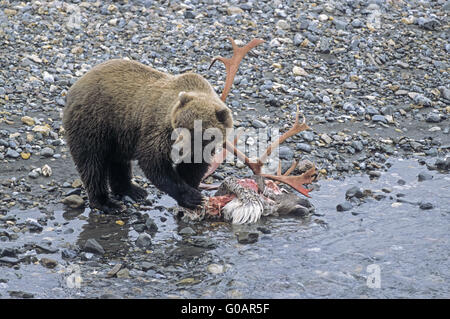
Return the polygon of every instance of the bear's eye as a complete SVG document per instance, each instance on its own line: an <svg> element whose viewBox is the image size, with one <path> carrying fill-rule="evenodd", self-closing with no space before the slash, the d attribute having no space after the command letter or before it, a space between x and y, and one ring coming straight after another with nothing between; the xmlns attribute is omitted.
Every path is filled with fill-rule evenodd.
<svg viewBox="0 0 450 319"><path fill-rule="evenodd" d="M221 109L216 111L216 116L219 122L223 123L224 122L228 119L229 114L227 109Z"/></svg>

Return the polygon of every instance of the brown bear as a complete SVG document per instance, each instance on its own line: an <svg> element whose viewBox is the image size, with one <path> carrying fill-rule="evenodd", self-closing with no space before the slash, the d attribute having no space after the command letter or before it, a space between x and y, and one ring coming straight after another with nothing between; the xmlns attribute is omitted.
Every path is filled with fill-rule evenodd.
<svg viewBox="0 0 450 319"><path fill-rule="evenodd" d="M75 83L67 93L63 121L68 146L89 198L90 206L106 212L116 212L124 209L124 205L108 196L108 182L113 194L120 196L128 195L135 200L143 199L148 195L145 190L132 183L131 160L136 159L146 176L157 188L173 197L180 206L192 209L202 205L203 197L197 188L209 165L205 158L199 163L180 163L175 165L170 157L173 143L172 132L177 128L186 128L192 131L194 126L194 120L201 120L203 130L210 128L219 128L225 138L227 129L232 127L233 123L231 111L220 99L208 81L198 74L188 73L174 76L154 69L138 62L118 59L114 59L95 66Z"/></svg>

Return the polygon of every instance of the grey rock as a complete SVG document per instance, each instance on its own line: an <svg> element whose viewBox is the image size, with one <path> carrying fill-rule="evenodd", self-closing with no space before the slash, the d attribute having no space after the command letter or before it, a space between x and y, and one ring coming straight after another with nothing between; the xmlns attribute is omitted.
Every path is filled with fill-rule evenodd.
<svg viewBox="0 0 450 319"><path fill-rule="evenodd" d="M258 241L259 235L258 233L248 232L239 232L237 233L236 234L238 243L243 244L252 244Z"/></svg>
<svg viewBox="0 0 450 319"><path fill-rule="evenodd" d="M281 159L288 160L292 160L294 157L294 153L292 149L286 146L280 146L279 151L279 156Z"/></svg>
<svg viewBox="0 0 450 319"><path fill-rule="evenodd" d="M444 159L440 158L436 159L435 164L434 164L438 169L443 170L450 170L450 157L448 157Z"/></svg>
<svg viewBox="0 0 450 319"><path fill-rule="evenodd" d="M18 152L9 148L8 149L6 153L6 157L13 158L17 158L21 155Z"/></svg>
<svg viewBox="0 0 450 319"><path fill-rule="evenodd" d="M421 208L419 209L426 210L433 209L434 207L434 205L432 203L428 202L423 202L421 203L420 203L419 207Z"/></svg>
<svg viewBox="0 0 450 319"><path fill-rule="evenodd" d="M197 233L190 227L185 227L183 228L179 231L180 236L181 235L194 235Z"/></svg>
<svg viewBox="0 0 450 319"><path fill-rule="evenodd" d="M336 29L339 30L345 30L347 26L347 22L343 21L344 20L336 19L336 17L333 21L333 23Z"/></svg>
<svg viewBox="0 0 450 319"><path fill-rule="evenodd" d="M152 244L151 236L145 233L143 233L139 235L135 243L137 247L144 249L150 248Z"/></svg>
<svg viewBox="0 0 450 319"><path fill-rule="evenodd" d="M156 232L157 232L158 228L155 222L152 218L148 217L150 218L147 218L145 225L147 230L153 233Z"/></svg>
<svg viewBox="0 0 450 319"><path fill-rule="evenodd" d="M20 263L20 260L18 258L8 257L1 257L0 260L0 264L7 264L14 265Z"/></svg>
<svg viewBox="0 0 450 319"><path fill-rule="evenodd" d="M374 122L378 122L387 123L387 121L385 117L386 116L380 115L375 115L372 117L372 121Z"/></svg>
<svg viewBox="0 0 450 319"><path fill-rule="evenodd" d="M141 268L143 271L147 271L153 268L155 266L152 263L145 261L140 264Z"/></svg>
<svg viewBox="0 0 450 319"><path fill-rule="evenodd" d="M310 145L305 143L297 143L296 147L298 151L299 150L305 152L310 153L312 149Z"/></svg>
<svg viewBox="0 0 450 319"><path fill-rule="evenodd" d="M303 42L304 38L302 34L298 33L296 33L294 37L293 43L295 43L293 44L297 46L299 45Z"/></svg>
<svg viewBox="0 0 450 319"><path fill-rule="evenodd" d="M96 240L91 238L92 239L88 239L85 244L83 250L86 252L88 252L101 255L105 254L105 250L104 249Z"/></svg>
<svg viewBox="0 0 450 319"><path fill-rule="evenodd" d="M255 119L252 122L252 126L256 128L264 128L268 125L267 124L259 120Z"/></svg>
<svg viewBox="0 0 450 319"><path fill-rule="evenodd" d="M345 202L340 204L339 203L336 207L336 210L340 212L351 210L353 207L353 205L349 202Z"/></svg>
<svg viewBox="0 0 450 319"><path fill-rule="evenodd" d="M51 269L55 268L58 264L58 262L56 260L48 258L41 258L40 263L45 267Z"/></svg>
<svg viewBox="0 0 450 319"><path fill-rule="evenodd" d="M62 201L62 203L72 208L79 208L84 207L85 204L83 199L81 196L77 195L74 195L76 194L65 197Z"/></svg>
<svg viewBox="0 0 450 319"><path fill-rule="evenodd" d="M42 149L40 153L41 156L45 157L49 158L47 157L52 157L54 155L54 151L53 149L49 147L46 147Z"/></svg>
<svg viewBox="0 0 450 319"><path fill-rule="evenodd" d="M364 196L364 194L361 189L357 186L354 186L352 187L346 191L346 194L345 194L347 198L354 198L352 197L363 198Z"/></svg>
<svg viewBox="0 0 450 319"><path fill-rule="evenodd" d="M357 89L358 87L358 85L354 82L344 82L343 85L344 88L351 89Z"/></svg>
<svg viewBox="0 0 450 319"><path fill-rule="evenodd" d="M359 152L363 150L364 147L361 141L353 141L351 145L355 150Z"/></svg>
<svg viewBox="0 0 450 319"><path fill-rule="evenodd" d="M353 20L351 24L354 28L360 28L364 26L364 23L359 19L357 18Z"/></svg>
<svg viewBox="0 0 450 319"><path fill-rule="evenodd" d="M36 220L32 219L28 219L26 223L27 226L30 232L41 232L43 229L42 225L39 224Z"/></svg>
<svg viewBox="0 0 450 319"><path fill-rule="evenodd" d="M433 179L433 175L427 172L422 172L418 174L418 180L419 182L424 181L430 180Z"/></svg>
<svg viewBox="0 0 450 319"><path fill-rule="evenodd" d="M433 112L429 112L431 113L428 113L425 120L430 123L438 123L442 121L440 114Z"/></svg>
<svg viewBox="0 0 450 319"><path fill-rule="evenodd" d="M432 103L430 99L426 97L422 94L416 94L413 99L415 103L419 104L417 105L427 106L427 107L432 105Z"/></svg>

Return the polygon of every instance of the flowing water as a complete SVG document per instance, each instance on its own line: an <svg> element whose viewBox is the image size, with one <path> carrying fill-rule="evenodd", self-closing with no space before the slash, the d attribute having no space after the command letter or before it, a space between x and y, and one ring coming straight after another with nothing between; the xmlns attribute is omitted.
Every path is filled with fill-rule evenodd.
<svg viewBox="0 0 450 319"><path fill-rule="evenodd" d="M39 258L47 257L57 260L59 264L55 269L45 268L37 262L22 262L15 266L0 265L0 297L24 296L11 291L31 294L36 298L68 297L72 298L105 296L109 294L115 297L138 298L152 297L229 298L450 298L449 254L450 250L450 175L429 170L434 179L419 182L417 176L427 169L415 160L398 160L391 160L392 166L378 178L372 180L366 175L348 177L342 180L320 180L320 190L312 192L312 202L316 207L317 214L306 220L293 217L277 217L267 218L254 225L233 226L226 223L204 221L189 225L198 233L192 237L182 237L177 232L185 226L164 209L146 212L156 221L159 229L153 238L153 251L135 250L133 243L138 234L132 227L117 225L117 218L93 214L89 210L64 212L56 209L53 213L54 219L39 233L24 232L15 240L0 242L1 247L20 247L26 244L51 242L51 247L58 248L58 252L44 252L38 248L24 253ZM106 255L101 259L88 255L88 260L77 258L70 261L61 257L61 251L70 244L82 244L87 238L96 238L106 250ZM354 185L376 194L348 211L338 212L335 206L345 201L345 192ZM237 244L236 233L241 231L260 232L256 244ZM126 278L107 278L106 274L118 261L131 270ZM18 224L28 218L39 219L45 212L35 211L11 211L5 216L16 216ZM69 279L74 270L82 280L78 285L70 285ZM421 209L418 205L425 202L432 203L433 209ZM174 204L165 196L160 202L165 205ZM150 263L150 269L141 270L142 262Z"/></svg>

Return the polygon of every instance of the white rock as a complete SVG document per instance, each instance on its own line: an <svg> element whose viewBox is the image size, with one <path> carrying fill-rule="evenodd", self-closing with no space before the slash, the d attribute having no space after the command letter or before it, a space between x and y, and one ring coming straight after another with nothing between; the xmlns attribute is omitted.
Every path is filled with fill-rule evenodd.
<svg viewBox="0 0 450 319"><path fill-rule="evenodd" d="M43 176L48 177L52 175L52 170L50 166L46 164L46 165L43 166L41 170Z"/></svg>
<svg viewBox="0 0 450 319"><path fill-rule="evenodd" d="M307 76L308 74L303 68L298 66L294 66L293 70L293 74L296 76Z"/></svg>

